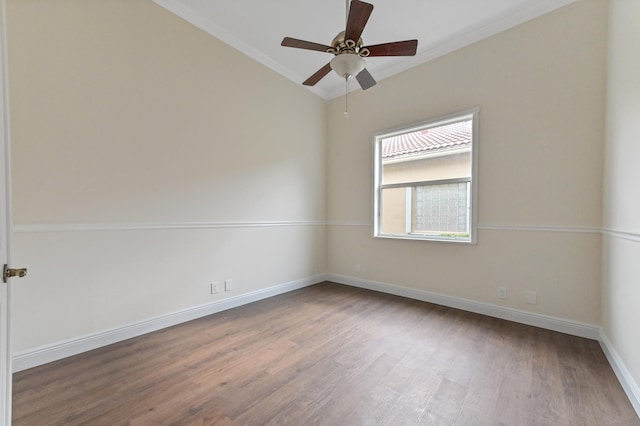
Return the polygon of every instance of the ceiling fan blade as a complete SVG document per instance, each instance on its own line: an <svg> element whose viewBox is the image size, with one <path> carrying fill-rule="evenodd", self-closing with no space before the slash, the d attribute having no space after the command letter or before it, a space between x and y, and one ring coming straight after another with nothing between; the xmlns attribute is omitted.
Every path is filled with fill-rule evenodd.
<svg viewBox="0 0 640 426"><path fill-rule="evenodd" d="M370 51L369 57L382 56L415 56L417 49L418 40L407 40L405 41L393 42L363 47Z"/></svg>
<svg viewBox="0 0 640 426"><path fill-rule="evenodd" d="M331 71L331 67L329 62L326 65L319 70L306 80L302 84L308 86L313 86L317 83Z"/></svg>
<svg viewBox="0 0 640 426"><path fill-rule="evenodd" d="M331 49L331 46L306 41L288 37L285 37L281 43L281 46L311 50L325 52L329 49Z"/></svg>
<svg viewBox="0 0 640 426"><path fill-rule="evenodd" d="M368 3L357 0L352 0L349 11L345 33L345 40L352 40L357 43L371 14L373 9L373 5Z"/></svg>
<svg viewBox="0 0 640 426"><path fill-rule="evenodd" d="M356 78L363 90L366 90L371 87L377 84L375 80L365 67L361 72L356 75Z"/></svg>

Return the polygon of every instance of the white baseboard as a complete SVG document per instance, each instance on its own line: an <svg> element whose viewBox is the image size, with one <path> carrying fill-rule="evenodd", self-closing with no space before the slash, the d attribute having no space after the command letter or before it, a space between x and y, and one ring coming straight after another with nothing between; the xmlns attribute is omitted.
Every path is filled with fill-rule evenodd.
<svg viewBox="0 0 640 426"><path fill-rule="evenodd" d="M604 332L596 326L554 317L537 314L456 297L379 282L334 274L321 274L281 284L244 294L117 328L45 346L13 355L13 371L17 372L31 368L158 330L281 294L316 284L324 281L328 281L437 304L564 333L600 341L604 353L634 408L640 417L640 389Z"/></svg>
<svg viewBox="0 0 640 426"><path fill-rule="evenodd" d="M13 371L17 372L111 344L124 340L236 307L318 283L326 280L338 283L372 290L437 304L569 334L596 340L600 338L599 328L596 326L489 304L461 298L379 282L334 274L321 274L314 276L282 284L180 311L117 328L48 345L16 354L13 358Z"/></svg>
<svg viewBox="0 0 640 426"><path fill-rule="evenodd" d="M13 371L17 372L115 343L134 337L233 308L322 282L326 280L326 274L322 274L273 286L263 289L176 312L109 330L64 341L15 354L12 359Z"/></svg>
<svg viewBox="0 0 640 426"><path fill-rule="evenodd" d="M599 340L599 327L594 325L509 308L452 296L398 286L390 284L334 274L327 274L326 278L329 281L409 298L481 314L537 327L595 340Z"/></svg>
<svg viewBox="0 0 640 426"><path fill-rule="evenodd" d="M640 386L636 382L605 333L601 328L599 342L607 359L618 379L636 412L640 418Z"/></svg>

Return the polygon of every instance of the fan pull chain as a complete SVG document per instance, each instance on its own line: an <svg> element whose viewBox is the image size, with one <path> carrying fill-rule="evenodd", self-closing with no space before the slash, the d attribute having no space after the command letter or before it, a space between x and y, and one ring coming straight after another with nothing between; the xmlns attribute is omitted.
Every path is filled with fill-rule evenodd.
<svg viewBox="0 0 640 426"><path fill-rule="evenodd" d="M344 112L345 118L349 118L348 108L348 104L349 84L349 75L346 75L345 78L345 110Z"/></svg>

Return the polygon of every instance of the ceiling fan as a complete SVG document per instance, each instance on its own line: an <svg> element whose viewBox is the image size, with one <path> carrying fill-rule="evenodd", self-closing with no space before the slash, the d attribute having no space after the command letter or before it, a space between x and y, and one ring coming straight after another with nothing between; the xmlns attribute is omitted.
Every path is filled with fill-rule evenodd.
<svg viewBox="0 0 640 426"><path fill-rule="evenodd" d="M331 61L303 82L303 85L312 86L316 84L332 70L347 81L350 77L354 76L364 91L377 83L365 67L365 57L397 56L415 56L417 48L418 40L409 40L365 46L362 39L361 35L373 9L373 5L359 0L352 0L350 8L347 0L348 11L345 31L339 33L333 40L330 46L288 37L284 38L281 44L283 46L317 51L329 53L335 56Z"/></svg>

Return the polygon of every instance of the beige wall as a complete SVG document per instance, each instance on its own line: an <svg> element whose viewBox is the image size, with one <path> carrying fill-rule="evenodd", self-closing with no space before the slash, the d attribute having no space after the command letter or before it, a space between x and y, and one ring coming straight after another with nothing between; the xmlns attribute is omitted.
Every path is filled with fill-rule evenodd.
<svg viewBox="0 0 640 426"><path fill-rule="evenodd" d="M14 191L14 261L29 266L29 276L14 290L14 349L19 352L140 321L228 297L228 293L209 295L209 281L234 278L235 295L326 272L356 277L355 264L363 266L359 277L600 325L601 236L596 231L602 220L602 159L604 131L607 1L584 0L383 81L367 92L355 91L350 97L350 119L342 116L343 99L325 102L146 0L7 0ZM479 105L479 245L371 239L373 133L467 109ZM624 94L637 83L636 73L611 82L604 224L637 232L638 205L616 194L631 192L636 172L630 131L632 122L625 114L638 103ZM604 252L603 326L638 381L638 346L630 342L636 296L629 284L637 281L637 242L605 237ZM632 61L633 46L619 42L612 46L627 61ZM619 22L637 6L615 0ZM524 290L538 291L538 305L524 303ZM629 24L613 34L618 39L637 34ZM509 288L509 300L496 299L497 286Z"/></svg>
<svg viewBox="0 0 640 426"><path fill-rule="evenodd" d="M326 102L147 0L8 0L8 38L13 161L14 253L15 263L29 265L29 276L14 290L14 347L17 352L113 328L263 288L324 273L325 234ZM209 282L233 278L235 291L210 295ZM274 226L245 227L267 222Z"/></svg>
<svg viewBox="0 0 640 426"><path fill-rule="evenodd" d="M328 270L332 273L430 291L592 324L600 323L600 241L602 161L604 118L607 1L587 0L578 2L383 81L370 90L354 92L350 97L350 116L347 121L342 114L344 99L333 100L329 107L328 195ZM381 131L463 110L479 105L479 233L477 246L417 241L398 241L372 238L372 135ZM526 289L538 292L538 305L525 305L524 296ZM508 287L510 297L505 302L496 298L498 285ZM359 276L355 271L356 263L362 266Z"/></svg>
<svg viewBox="0 0 640 426"><path fill-rule="evenodd" d="M638 195L640 147L640 58L638 54L640 50L640 2L633 0L612 0L610 9L608 74L607 85L607 114L604 189L604 215L603 226L605 230L603 249L602 327L605 334L624 363L636 384L640 383L640 284L640 199Z"/></svg>

